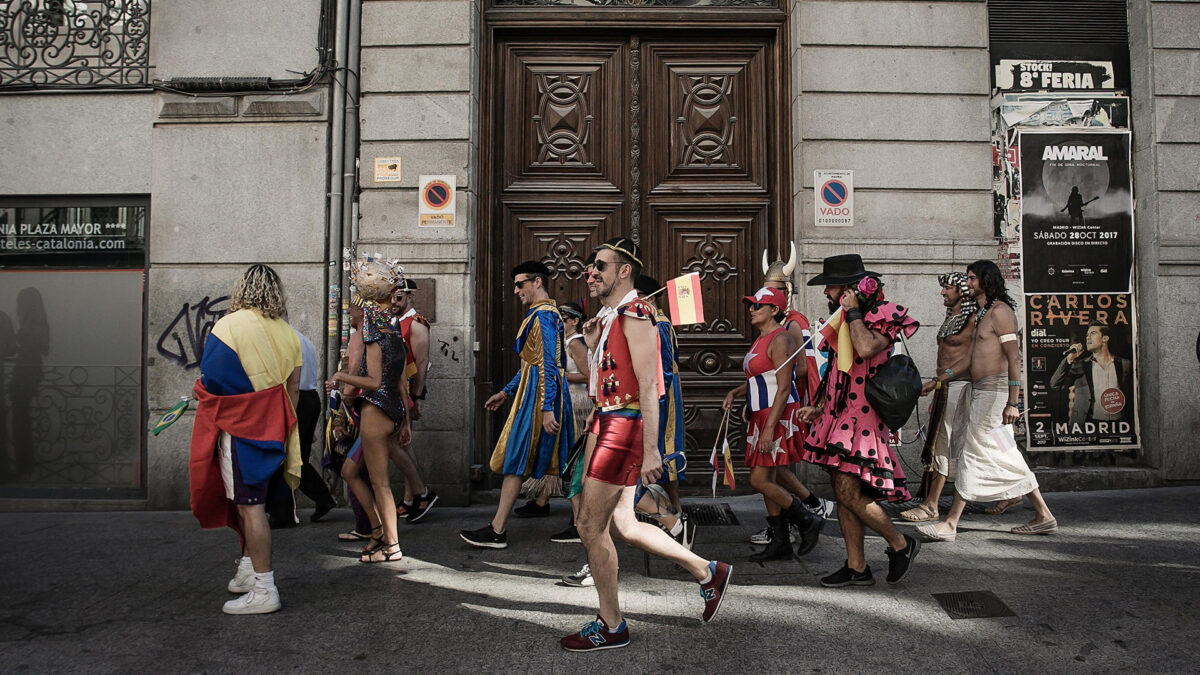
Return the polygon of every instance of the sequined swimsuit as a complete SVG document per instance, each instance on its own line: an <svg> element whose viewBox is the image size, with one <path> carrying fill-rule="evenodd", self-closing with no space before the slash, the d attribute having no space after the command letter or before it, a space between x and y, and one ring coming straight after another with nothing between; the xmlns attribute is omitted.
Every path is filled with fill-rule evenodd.
<svg viewBox="0 0 1200 675"><path fill-rule="evenodd" d="M375 390L361 390L358 401L366 401L378 407L398 426L406 416L402 386L405 375L406 359L406 348L401 332L376 328L366 321L363 330L363 339L364 345L375 343L381 347L382 376L380 388ZM360 366L359 375L364 377L369 376L365 357Z"/></svg>

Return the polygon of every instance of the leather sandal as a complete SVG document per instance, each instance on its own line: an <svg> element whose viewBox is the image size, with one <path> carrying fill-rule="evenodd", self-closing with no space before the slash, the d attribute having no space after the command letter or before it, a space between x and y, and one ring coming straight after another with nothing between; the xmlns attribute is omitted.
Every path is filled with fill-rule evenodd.
<svg viewBox="0 0 1200 675"><path fill-rule="evenodd" d="M924 504L920 504L917 506L900 513L900 517L905 520L911 522L921 522L938 520L939 514L937 507L930 507Z"/></svg>
<svg viewBox="0 0 1200 675"><path fill-rule="evenodd" d="M940 522L920 526L916 528L917 532L923 536L928 541L935 541L952 542L956 540L957 530L951 530L947 531L939 530Z"/></svg>
<svg viewBox="0 0 1200 675"><path fill-rule="evenodd" d="M989 515L1000 515L1015 507L1020 506L1023 502L1023 497L1016 497L1011 499L1001 500L991 507L985 510L985 513Z"/></svg>
<svg viewBox="0 0 1200 675"><path fill-rule="evenodd" d="M393 543L384 545L375 550L360 557L360 562L369 564L391 562L397 562L404 558L398 542ZM388 549L396 549L389 553Z"/></svg>
<svg viewBox="0 0 1200 675"><path fill-rule="evenodd" d="M364 555L369 555L380 549L384 546L383 533L383 525L371 529L372 534L368 541L367 545L362 548L360 552ZM374 534L378 531L378 535Z"/></svg>

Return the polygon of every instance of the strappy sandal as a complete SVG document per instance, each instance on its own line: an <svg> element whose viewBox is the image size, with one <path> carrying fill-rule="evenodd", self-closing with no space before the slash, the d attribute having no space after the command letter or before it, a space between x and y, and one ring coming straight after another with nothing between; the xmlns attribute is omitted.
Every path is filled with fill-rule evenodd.
<svg viewBox="0 0 1200 675"><path fill-rule="evenodd" d="M1001 500L991 507L985 510L985 513L989 515L1000 515L1015 507L1020 506L1023 502L1023 497L1016 497L1011 499Z"/></svg>
<svg viewBox="0 0 1200 675"><path fill-rule="evenodd" d="M392 562L397 562L401 560L403 556L399 543L396 542L391 544L387 544L371 552L360 557L360 562L370 564ZM394 552L387 552L391 548L395 548ZM379 559L375 556L383 556Z"/></svg>
<svg viewBox="0 0 1200 675"><path fill-rule="evenodd" d="M367 545L359 552L363 555L369 555L380 549L384 546L383 533L383 525L371 529L372 534L368 541ZM375 532L379 532L378 536L376 536Z"/></svg>
<svg viewBox="0 0 1200 675"><path fill-rule="evenodd" d="M923 522L937 520L940 515L936 506L931 507L924 504L920 504L912 509L904 511L899 514L902 519L911 522Z"/></svg>
<svg viewBox="0 0 1200 675"><path fill-rule="evenodd" d="M923 536L927 541L938 542L955 542L957 534L955 529L947 530L949 531L938 529L942 522L919 526L916 528L917 532Z"/></svg>

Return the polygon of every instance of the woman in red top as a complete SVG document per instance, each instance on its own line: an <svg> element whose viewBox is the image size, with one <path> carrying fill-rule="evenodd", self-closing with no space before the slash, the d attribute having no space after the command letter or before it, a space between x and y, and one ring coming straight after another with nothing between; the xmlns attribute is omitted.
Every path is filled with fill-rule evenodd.
<svg viewBox="0 0 1200 675"><path fill-rule="evenodd" d="M750 557L757 561L791 557L789 521L795 524L803 535L796 555L805 555L815 546L824 520L804 509L801 503L775 482L776 469L801 460L798 450L791 438L798 430L798 414L801 404L794 382L795 342L778 321L787 314L787 299L781 290L763 287L752 296L743 297L743 302L749 306L751 325L760 332L744 361L743 369L747 377L747 383L729 392L722 406L727 410L731 408L735 397L745 394L747 398L747 444L745 454L746 465L751 468L750 483L763 496L769 521L775 534L765 550Z"/></svg>

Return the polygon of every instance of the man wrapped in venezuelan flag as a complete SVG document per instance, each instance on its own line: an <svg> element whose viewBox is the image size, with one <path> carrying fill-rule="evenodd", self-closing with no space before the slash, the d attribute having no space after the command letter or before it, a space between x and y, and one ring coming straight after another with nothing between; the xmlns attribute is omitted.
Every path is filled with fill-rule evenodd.
<svg viewBox="0 0 1200 675"><path fill-rule="evenodd" d="M503 475L500 503L492 522L478 530L462 530L459 535L466 543L480 547L502 549L507 547L506 524L524 479L559 475L575 438L572 405L566 380L565 328L556 303L547 293L547 283L551 273L546 265L537 261L525 261L512 270L514 293L529 309L519 330L514 348L521 358L520 372L502 389L485 401L485 408L494 412L511 399L512 405L490 461L492 471Z"/></svg>
<svg viewBox="0 0 1200 675"><path fill-rule="evenodd" d="M242 553L235 576L227 584L228 591L244 595L225 603L223 611L228 614L258 614L276 611L281 607L271 565L271 539L266 512L267 503L279 497L290 498L290 492L299 485L301 461L295 410L303 358L299 339L286 320L286 302L279 276L271 267L257 263L246 271L231 293L230 312L216 323L207 339L201 361L201 376L192 390L197 403L190 453L189 468L192 510L203 528L232 527L241 537Z"/></svg>

